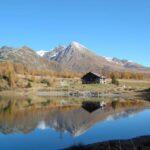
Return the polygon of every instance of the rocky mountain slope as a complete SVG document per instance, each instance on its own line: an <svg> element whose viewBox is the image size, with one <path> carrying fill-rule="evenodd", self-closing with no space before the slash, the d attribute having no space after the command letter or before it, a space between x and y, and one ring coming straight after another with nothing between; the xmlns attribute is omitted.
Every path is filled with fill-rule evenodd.
<svg viewBox="0 0 150 150"><path fill-rule="evenodd" d="M63 46L59 46L55 48L51 51L43 51L45 50L39 51L35 51L30 48L26 46L24 46L19 48L15 48L6 46L1 47L0 50L0 61L3 61L8 60L16 63L20 63L30 68L35 69L44 70L46 69L56 71L69 70L75 72L87 72L89 71L100 72L100 70L111 71L123 71L127 70L139 72L150 72L150 68L149 68L127 60L121 60L117 58L111 58L107 57L99 56L95 54L87 48L79 43L75 42L72 42L69 46L65 47Z"/></svg>
<svg viewBox="0 0 150 150"><path fill-rule="evenodd" d="M100 56L97 55L92 52L87 48L79 43L75 42L72 42L69 46L65 47L61 46L56 47L56 48L49 52L45 52L42 57L43 57L50 61L55 61L62 65L64 69L65 68L68 68L69 70L81 72L94 71L98 71L102 69L107 70L115 70L120 71L129 70L134 71L145 72L150 71L150 69L148 68L133 62L126 60L121 60L116 58L112 58Z"/></svg>
<svg viewBox="0 0 150 150"><path fill-rule="evenodd" d="M57 70L61 69L59 64L55 61L56 62L52 61L47 61L47 60L43 58L38 55L37 54L35 51L30 48L26 46L20 47L21 48L16 48L5 46L4 46L0 48L0 61L10 61L14 63L20 63L32 69L36 69L39 70L46 69Z"/></svg>

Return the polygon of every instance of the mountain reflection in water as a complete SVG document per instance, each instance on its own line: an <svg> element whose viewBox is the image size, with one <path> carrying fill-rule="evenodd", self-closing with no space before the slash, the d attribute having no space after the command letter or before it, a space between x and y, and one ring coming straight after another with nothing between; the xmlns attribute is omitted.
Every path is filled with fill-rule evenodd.
<svg viewBox="0 0 150 150"><path fill-rule="evenodd" d="M50 128L54 129L55 131L62 132L67 132L71 134L73 136L78 136L82 134L88 130L91 127L98 122L100 122L106 120L118 119L120 117L126 117L130 115L133 115L143 109L142 107L134 106L135 107L130 107L118 108L114 109L113 107L107 107L103 109L98 109L91 113L90 113L83 108L81 107L67 107L69 108L64 107L60 108L56 108L32 109L33 110L15 112L10 114L8 113L4 113L0 114L0 132L4 134L21 133L25 133L23 134L29 133L35 130L36 129L44 130Z"/></svg>

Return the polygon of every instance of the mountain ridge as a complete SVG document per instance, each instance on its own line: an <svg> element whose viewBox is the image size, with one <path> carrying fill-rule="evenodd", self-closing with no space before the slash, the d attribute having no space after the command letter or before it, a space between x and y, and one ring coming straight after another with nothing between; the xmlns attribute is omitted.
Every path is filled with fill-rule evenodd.
<svg viewBox="0 0 150 150"><path fill-rule="evenodd" d="M114 57L113 58L97 55L85 46L75 41L72 41L68 46L64 46L60 45L49 51L46 50L36 51L27 46L24 46L17 48L12 47L8 46L4 46L0 48L0 61L4 61L7 60L18 63L21 63L31 68L37 69L41 69L41 70L45 69L59 71L63 70L67 70L75 72L80 72L82 73L90 71L99 72L102 70L107 71L120 71L120 72L128 70L134 72L146 72L150 73L150 68L148 67L143 66L137 63L123 59L119 59Z"/></svg>
<svg viewBox="0 0 150 150"><path fill-rule="evenodd" d="M50 61L52 60L57 62L61 64L66 68L68 68L73 71L82 72L93 70L94 71L102 69L112 70L113 71L117 70L122 71L126 70L135 71L146 71L150 69L150 68L139 64L134 62L123 59L119 59L115 57L111 58L106 57L97 55L90 50L85 46L77 42L73 41L67 46L62 48L61 46L55 48L51 51L48 52L43 55L43 57ZM91 63L88 62L93 62Z"/></svg>
<svg viewBox="0 0 150 150"><path fill-rule="evenodd" d="M23 46L18 48L15 48L7 46L4 46L0 48L0 61L9 61L15 63L20 63L27 67L31 69L38 70L52 70L56 71L61 70L61 69L60 65L56 62L52 61L50 62L43 58L38 55L37 54L36 52L27 46Z"/></svg>

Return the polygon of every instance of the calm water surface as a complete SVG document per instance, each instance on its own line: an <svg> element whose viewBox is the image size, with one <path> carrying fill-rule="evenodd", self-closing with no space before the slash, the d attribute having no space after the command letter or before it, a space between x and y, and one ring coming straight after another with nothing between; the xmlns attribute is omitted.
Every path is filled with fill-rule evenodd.
<svg viewBox="0 0 150 150"><path fill-rule="evenodd" d="M150 135L150 109L138 108L139 107L131 108L121 108L115 109L111 108L103 109L98 109L92 112L89 112L81 107L74 108L66 108L44 109L25 111L20 112L11 114L0 114L0 150L28 150L32 149L39 150L44 150L61 149L69 147L72 145L80 143L86 144L103 141L115 139L125 139L143 135Z"/></svg>

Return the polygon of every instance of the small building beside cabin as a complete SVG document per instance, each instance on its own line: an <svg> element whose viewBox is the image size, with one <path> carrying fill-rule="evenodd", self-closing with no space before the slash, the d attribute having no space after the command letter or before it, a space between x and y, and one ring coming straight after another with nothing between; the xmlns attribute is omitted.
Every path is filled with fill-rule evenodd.
<svg viewBox="0 0 150 150"><path fill-rule="evenodd" d="M105 84L106 82L106 77L100 75L96 73L90 72L86 74L80 79L82 80L82 84Z"/></svg>

